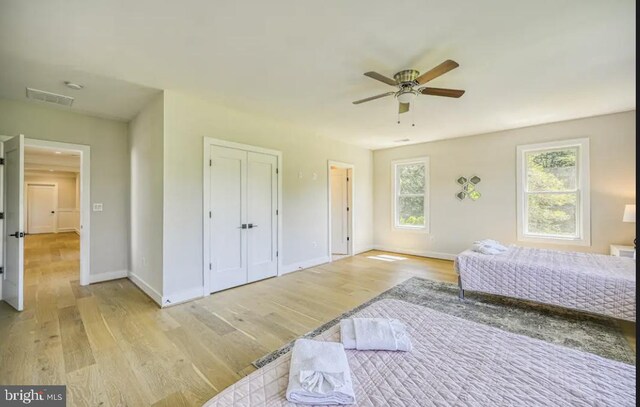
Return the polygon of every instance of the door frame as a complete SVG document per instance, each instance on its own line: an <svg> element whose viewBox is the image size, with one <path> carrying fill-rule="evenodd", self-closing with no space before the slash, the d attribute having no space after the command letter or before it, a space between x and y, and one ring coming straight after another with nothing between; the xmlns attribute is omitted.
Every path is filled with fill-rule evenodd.
<svg viewBox="0 0 640 407"><path fill-rule="evenodd" d="M202 265L203 275L203 296L207 296L211 295L210 289L211 285L210 276L211 271L208 266L211 262L211 255L209 251L210 243L210 226L209 222L205 221L209 217L210 199L210 147L215 146L231 148L251 152L273 155L277 157L277 250L277 276L280 276L282 272L282 229L283 231L282 222L283 217L282 206L282 173L283 155L281 151L228 141L204 136L203 141L203 215L202 219L203 229L203 261Z"/></svg>
<svg viewBox="0 0 640 407"><path fill-rule="evenodd" d="M331 168L332 166L344 169L350 170L350 177L347 184L348 188L349 205L348 218L348 232L349 238L347 246L348 250L347 256L349 257L354 255L353 245L354 239L354 214L355 200L354 187L353 187L355 179L355 168L354 164L332 160L328 160L327 165L327 211L328 215L327 220L327 226L328 234L327 239L328 243L327 254L330 263L333 261L332 256L332 232L331 223L332 218L331 209Z"/></svg>
<svg viewBox="0 0 640 407"><path fill-rule="evenodd" d="M91 262L90 251L91 240L90 223L91 218L90 189L91 185L90 168L90 146L78 144L25 138L25 147L36 147L49 149L55 151L63 150L76 152L80 154L80 217L79 225L80 231L80 285L85 286L90 284L90 266Z"/></svg>
<svg viewBox="0 0 640 407"><path fill-rule="evenodd" d="M55 208L54 217L54 222L53 233L58 233L58 207L59 191L57 182L47 182L25 181L25 207L24 211L25 217L25 234L30 234L30 226L29 222L30 218L30 208L29 204L31 200L29 196L29 186L54 186L54 204Z"/></svg>

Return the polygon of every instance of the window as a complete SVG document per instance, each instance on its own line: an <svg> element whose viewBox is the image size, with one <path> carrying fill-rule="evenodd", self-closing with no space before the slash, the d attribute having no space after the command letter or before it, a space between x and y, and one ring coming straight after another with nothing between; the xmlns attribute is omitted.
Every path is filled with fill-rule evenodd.
<svg viewBox="0 0 640 407"><path fill-rule="evenodd" d="M524 146L518 146L518 240L534 241L590 245L589 166L588 138Z"/></svg>
<svg viewBox="0 0 640 407"><path fill-rule="evenodd" d="M428 230L429 220L427 216L428 212L428 199L427 195L428 187L428 158L424 158L394 161L392 167L393 171L394 189L393 212L394 224L395 228L418 230L424 231Z"/></svg>

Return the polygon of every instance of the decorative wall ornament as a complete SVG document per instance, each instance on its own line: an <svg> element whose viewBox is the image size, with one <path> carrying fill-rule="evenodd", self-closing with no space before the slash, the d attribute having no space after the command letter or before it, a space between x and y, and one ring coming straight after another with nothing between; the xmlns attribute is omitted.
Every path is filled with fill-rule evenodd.
<svg viewBox="0 0 640 407"><path fill-rule="evenodd" d="M481 193L477 189L477 184L481 183L481 178L475 175L471 176L473 177L467 178L462 176L456 179L456 183L460 185L462 190L455 194L457 199L461 201L468 197L470 200L475 201L481 197Z"/></svg>

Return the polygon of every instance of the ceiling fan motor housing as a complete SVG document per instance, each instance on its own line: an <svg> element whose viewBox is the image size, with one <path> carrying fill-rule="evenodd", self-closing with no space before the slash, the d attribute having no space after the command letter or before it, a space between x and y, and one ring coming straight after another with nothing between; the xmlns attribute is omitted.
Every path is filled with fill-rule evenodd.
<svg viewBox="0 0 640 407"><path fill-rule="evenodd" d="M398 82L397 83L401 85L406 83L413 84L417 77L419 76L420 72L416 70L408 69L410 70L404 70L399 72L394 75L394 79Z"/></svg>

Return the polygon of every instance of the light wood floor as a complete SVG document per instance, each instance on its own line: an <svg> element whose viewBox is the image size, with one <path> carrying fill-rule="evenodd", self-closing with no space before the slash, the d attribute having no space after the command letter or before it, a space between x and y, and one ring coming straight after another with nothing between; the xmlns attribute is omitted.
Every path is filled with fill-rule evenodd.
<svg viewBox="0 0 640 407"><path fill-rule="evenodd" d="M166 406L199 405L241 377L253 371L252 361L412 276L418 276L441 281L456 282L451 262L377 252L371 252L298 272L229 290L189 303L161 309L126 279L80 287L78 283L78 237L74 234L27 236L25 244L25 270L26 288L25 311L18 313L0 301L0 384L68 384L69 406ZM635 342L634 326L629 338ZM402 257L395 260L387 255Z"/></svg>

